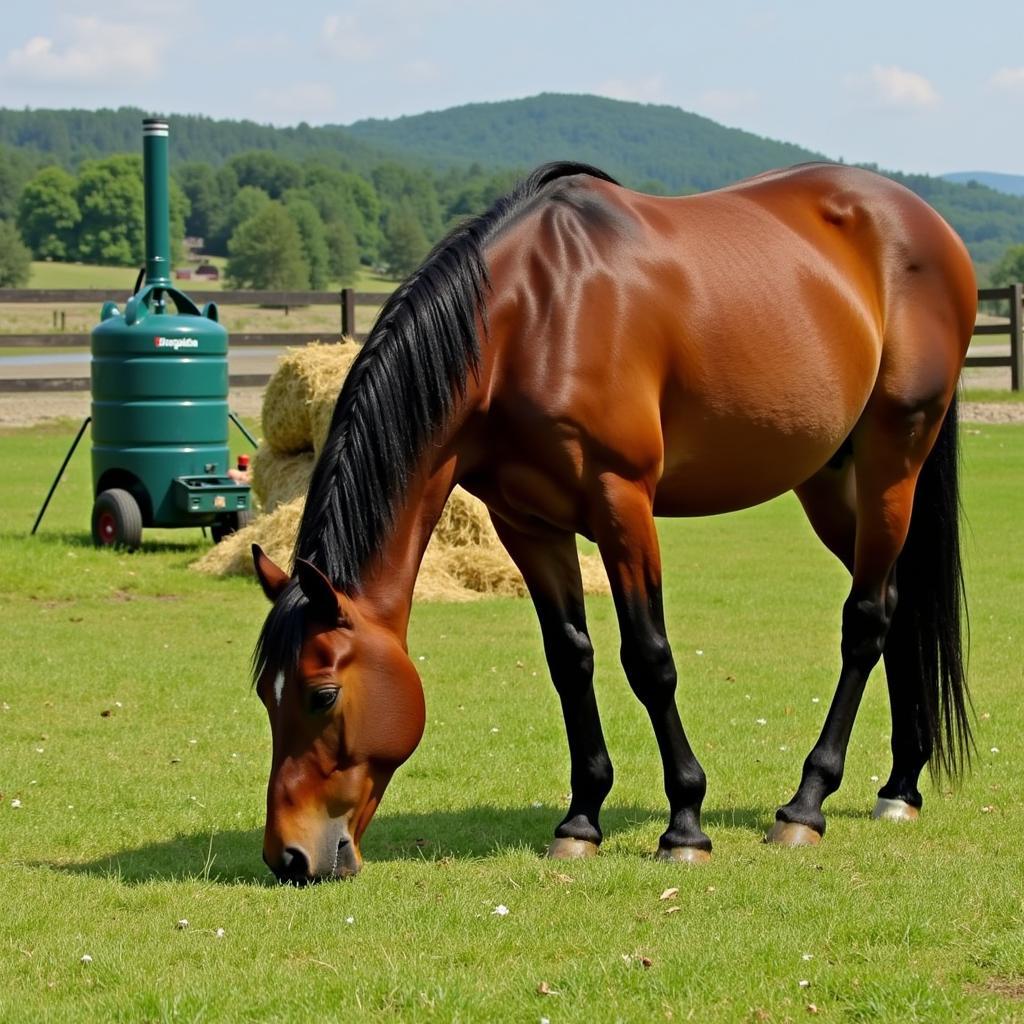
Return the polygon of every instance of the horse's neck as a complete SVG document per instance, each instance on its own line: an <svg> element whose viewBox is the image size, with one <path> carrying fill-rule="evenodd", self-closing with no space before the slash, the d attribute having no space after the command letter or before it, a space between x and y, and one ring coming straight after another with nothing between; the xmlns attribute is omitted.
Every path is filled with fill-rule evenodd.
<svg viewBox="0 0 1024 1024"><path fill-rule="evenodd" d="M458 456L454 447L446 445L432 468L420 471L412 478L402 501L396 509L394 524L379 554L364 571L356 600L364 614L390 629L404 644L411 608L413 591L424 552L449 496L457 481Z"/></svg>

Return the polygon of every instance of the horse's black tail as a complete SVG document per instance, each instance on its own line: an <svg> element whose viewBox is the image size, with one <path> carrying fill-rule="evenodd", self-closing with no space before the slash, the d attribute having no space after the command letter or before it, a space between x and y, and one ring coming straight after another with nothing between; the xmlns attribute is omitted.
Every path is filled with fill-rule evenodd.
<svg viewBox="0 0 1024 1024"><path fill-rule="evenodd" d="M906 685L919 687L919 692L910 695L918 708L918 726L922 731L923 750L929 752L932 775L958 779L969 765L972 751L971 708L965 669L966 606L960 546L960 518L958 427L957 399L955 394L934 446L919 474L908 538L896 566L897 603L886 647L898 651Z"/></svg>

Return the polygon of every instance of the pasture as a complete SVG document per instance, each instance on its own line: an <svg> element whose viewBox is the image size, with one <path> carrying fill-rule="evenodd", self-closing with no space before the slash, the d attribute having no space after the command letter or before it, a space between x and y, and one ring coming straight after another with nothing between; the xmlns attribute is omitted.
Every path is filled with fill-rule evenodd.
<svg viewBox="0 0 1024 1024"><path fill-rule="evenodd" d="M924 785L925 807L917 825L895 826L867 820L879 782L888 771L888 716L881 667L875 672L854 732L844 786L826 805L828 833L818 849L768 849L759 840L793 790L834 688L845 574L813 537L793 497L719 519L661 522L668 623L680 676L679 700L685 726L710 780L703 821L716 849L710 865L692 869L651 860L667 812L653 735L617 664L618 641L609 598L589 600L598 692L617 781L605 809L603 854L589 862L547 862L539 857L565 807L569 758L530 603L510 599L417 607L409 639L427 694L428 724L420 749L396 777L364 843L367 867L357 880L300 890L278 887L259 859L270 737L263 709L248 686L248 659L266 604L254 583L200 577L186 568L207 544L193 531L148 531L145 551L130 557L90 547L88 455L78 455L36 539L27 532L72 433L66 425L0 432L3 519L0 525L0 871L0 1021L63 1020L656 1021L1024 1021L1024 806L1022 611L1024 607L1024 426L967 426L964 433L966 544L978 756L961 790Z"/></svg>

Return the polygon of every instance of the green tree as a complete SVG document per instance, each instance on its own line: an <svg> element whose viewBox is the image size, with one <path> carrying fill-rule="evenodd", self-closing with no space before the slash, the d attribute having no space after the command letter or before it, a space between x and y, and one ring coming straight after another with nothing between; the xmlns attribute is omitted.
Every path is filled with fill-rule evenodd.
<svg viewBox="0 0 1024 1024"><path fill-rule="evenodd" d="M326 226L326 238L329 254L329 268L331 277L343 287L351 287L356 283L360 262L358 243L355 234L347 224L341 220Z"/></svg>
<svg viewBox="0 0 1024 1024"><path fill-rule="evenodd" d="M401 276L407 275L416 269L429 249L429 242L411 202L404 198L389 209L385 224L383 256L392 272Z"/></svg>
<svg viewBox="0 0 1024 1024"><path fill-rule="evenodd" d="M23 242L13 222L0 220L0 287L20 287L27 284L31 271L31 252Z"/></svg>
<svg viewBox="0 0 1024 1024"><path fill-rule="evenodd" d="M990 276L991 283L994 287L998 287L1024 281L1024 244L1009 247L992 270Z"/></svg>
<svg viewBox="0 0 1024 1024"><path fill-rule="evenodd" d="M238 190L238 182L231 168L216 169L208 164L193 162L184 164L176 168L173 175L190 202L189 214L185 224L186 233L191 236L202 237L207 247L222 228L230 205Z"/></svg>
<svg viewBox="0 0 1024 1024"><path fill-rule="evenodd" d="M143 180L141 155L121 154L83 164L76 188L76 199L82 216L75 256L85 262L138 266L143 262L145 254ZM181 245L188 208L188 200L178 183L171 178L169 189L171 255L172 263L180 258Z"/></svg>
<svg viewBox="0 0 1024 1024"><path fill-rule="evenodd" d="M13 219L16 214L20 194L31 177L35 167L35 161L20 150L0 144L0 219Z"/></svg>
<svg viewBox="0 0 1024 1024"><path fill-rule="evenodd" d="M213 239L207 239L207 249L217 254L227 255L229 241L240 225L264 210L272 202L266 192L253 186L245 186L235 193L221 220L220 225Z"/></svg>
<svg viewBox="0 0 1024 1024"><path fill-rule="evenodd" d="M227 280L232 287L256 289L303 289L309 287L309 268L303 259L302 238L295 222L281 203L274 201L239 226L228 243Z"/></svg>
<svg viewBox="0 0 1024 1024"><path fill-rule="evenodd" d="M51 166L43 169L24 187L18 206L18 226L22 237L37 259L69 260L75 251L78 227L81 220L81 214L75 196L76 182L70 174L59 167Z"/></svg>
<svg viewBox="0 0 1024 1024"><path fill-rule="evenodd" d="M144 258L144 208L141 157L124 154L84 163L77 183L76 198L82 216L75 256L84 262L119 265L140 265Z"/></svg>
<svg viewBox="0 0 1024 1024"><path fill-rule="evenodd" d="M255 151L240 154L231 159L228 166L233 170L241 187L250 186L262 189L273 199L281 198L287 191L301 186L303 174L299 165L276 153L264 151Z"/></svg>
<svg viewBox="0 0 1024 1024"><path fill-rule="evenodd" d="M309 287L317 291L324 290L328 284L330 272L330 257L324 225L314 204L299 191L289 192L286 198L285 207L299 231L302 243L303 257L309 271Z"/></svg>

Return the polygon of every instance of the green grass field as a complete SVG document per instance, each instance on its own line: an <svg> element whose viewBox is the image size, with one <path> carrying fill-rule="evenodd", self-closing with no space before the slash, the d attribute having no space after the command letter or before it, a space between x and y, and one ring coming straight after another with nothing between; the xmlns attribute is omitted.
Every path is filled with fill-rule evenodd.
<svg viewBox="0 0 1024 1024"><path fill-rule="evenodd" d="M599 694L617 781L602 819L608 837L600 857L588 863L550 863L539 857L566 803L567 752L530 605L513 599L416 608L409 645L424 677L429 721L422 746L394 781L363 845L368 864L358 880L299 890L275 886L259 859L269 728L247 678L248 656L266 608L254 583L200 578L186 568L205 546L197 531L157 532L132 556L93 550L88 540L88 455L79 455L36 539L27 531L72 433L68 425L2 433L0 736L0 1020L233 1021L800 1021L1024 1021L1024 750L1021 610L1024 606L1024 427L979 427L965 435L967 546L978 757L961 790L925 785L925 809L916 826L892 826L867 819L888 760L887 711L881 672L871 683L853 738L844 786L827 804L829 832L817 850L768 849L759 841L778 804L790 796L833 689L845 576L813 538L792 497L725 518L661 523L670 632L679 665L682 718L710 779L704 823L716 846L710 865L688 869L651 860L666 812L653 736L617 665L617 639L609 599L590 600Z"/></svg>

